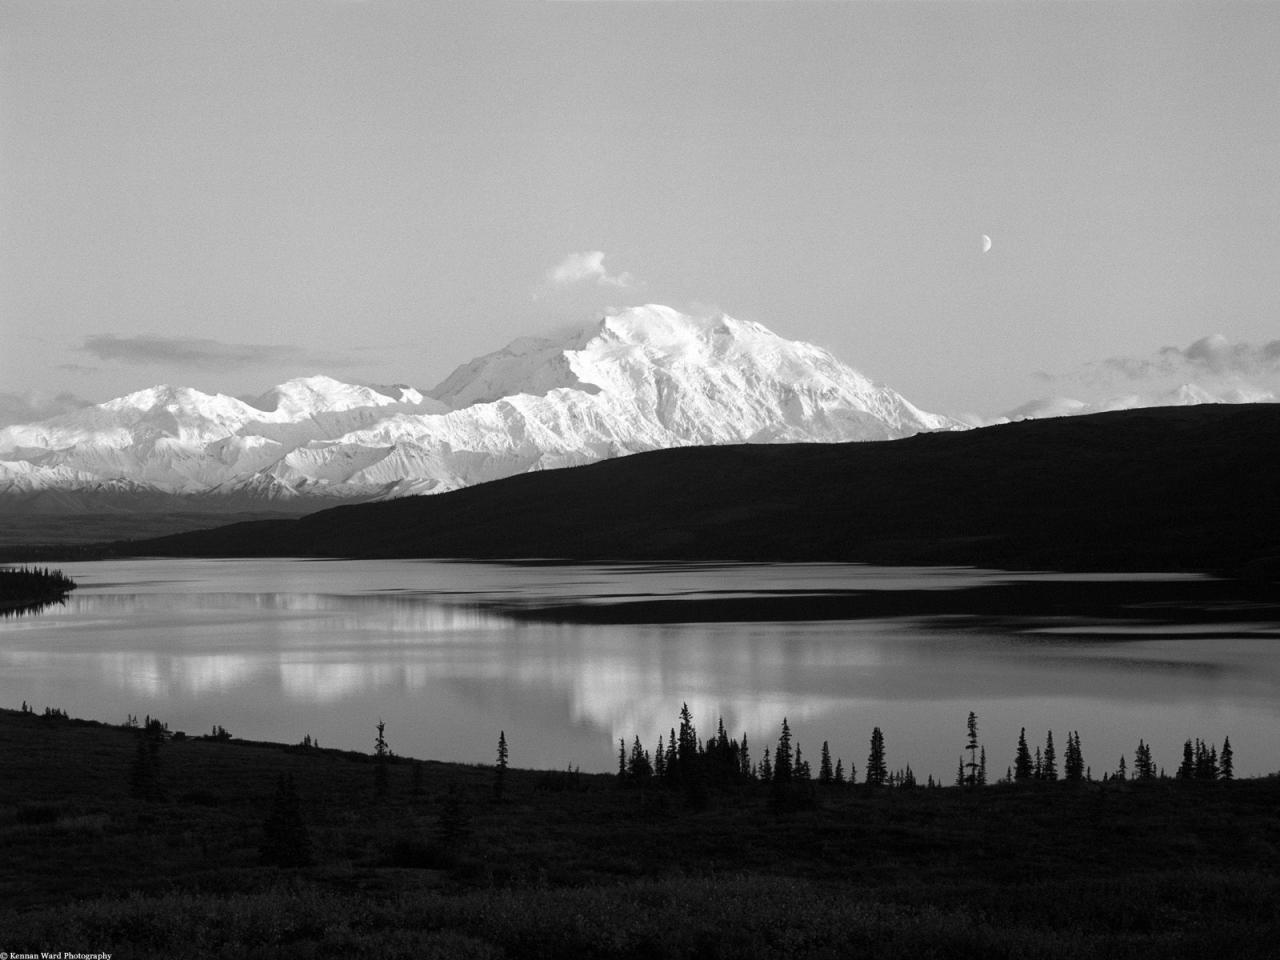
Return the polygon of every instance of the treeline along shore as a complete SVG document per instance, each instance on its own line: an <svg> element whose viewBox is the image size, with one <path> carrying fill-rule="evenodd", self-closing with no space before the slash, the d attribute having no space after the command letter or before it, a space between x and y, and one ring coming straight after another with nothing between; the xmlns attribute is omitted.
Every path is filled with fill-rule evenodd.
<svg viewBox="0 0 1280 960"><path fill-rule="evenodd" d="M1280 930L1280 777L1234 778L1229 745L1187 744L1186 762L1164 775L1141 740L1124 770L1088 764L1077 736L1067 733L1059 761L1052 740L996 747L982 742L977 715L957 723L957 780L931 787L887 761L893 752L880 728L872 729L864 761L832 758L826 748L804 754L783 720L776 743L754 747L722 730L700 736L686 708L655 751L621 741L617 773L521 769L518 732L495 731L493 764L446 764L396 755L394 729L370 727L368 753L328 749L305 734L295 745L241 741L219 725L200 735L170 731L159 718L130 716L120 725L71 719L59 708L0 710L0 948L12 953L84 949L131 957L805 957L1272 957Z"/></svg>

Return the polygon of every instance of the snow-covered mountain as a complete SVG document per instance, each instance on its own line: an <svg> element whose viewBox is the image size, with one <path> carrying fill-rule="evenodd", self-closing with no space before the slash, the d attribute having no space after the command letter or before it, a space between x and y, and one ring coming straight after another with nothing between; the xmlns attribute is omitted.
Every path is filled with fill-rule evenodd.
<svg viewBox="0 0 1280 960"><path fill-rule="evenodd" d="M697 318L651 304L628 309L560 339L522 339L460 367L433 390L349 385L323 376L292 380L251 401L179 387L158 386L38 423L0 428L0 509L67 511L111 508L224 510L266 507L312 511L334 500L370 499L439 492L531 470L561 467L658 448L725 443L878 440L965 426L958 421L921 411L889 388L875 384L816 345L782 339L761 325L725 317Z"/></svg>

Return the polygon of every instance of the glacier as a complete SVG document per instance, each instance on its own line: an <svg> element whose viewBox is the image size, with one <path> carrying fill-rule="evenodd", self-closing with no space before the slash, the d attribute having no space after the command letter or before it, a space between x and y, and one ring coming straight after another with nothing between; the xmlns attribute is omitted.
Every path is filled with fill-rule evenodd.
<svg viewBox="0 0 1280 960"><path fill-rule="evenodd" d="M0 428L0 510L62 512L147 508L218 512L255 508L307 512L335 503L437 493L532 470L566 467L648 450L690 445L888 440L926 431L966 429L960 420L922 411L888 387L875 383L819 346L780 337L762 325L725 316L698 317L653 304L622 310L561 337L521 339L459 367L432 390L350 384L322 375L293 379L250 401L176 386L158 386L36 423Z"/></svg>

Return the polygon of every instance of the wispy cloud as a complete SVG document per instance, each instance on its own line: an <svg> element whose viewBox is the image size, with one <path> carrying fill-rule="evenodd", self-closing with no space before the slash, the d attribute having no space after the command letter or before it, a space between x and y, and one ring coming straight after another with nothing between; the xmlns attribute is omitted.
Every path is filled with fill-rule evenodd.
<svg viewBox="0 0 1280 960"><path fill-rule="evenodd" d="M50 395L36 391L30 391L23 393L0 393L0 426L36 422L89 406L91 402L68 392L62 392Z"/></svg>
<svg viewBox="0 0 1280 960"><path fill-rule="evenodd" d="M202 338L172 337L148 334L120 338L113 334L97 334L86 337L78 350L102 361L114 361L131 365L164 365L213 370L229 370L250 366L308 363L322 363L331 367L351 366L351 358L317 354L299 346L278 344L237 344Z"/></svg>
<svg viewBox="0 0 1280 960"><path fill-rule="evenodd" d="M636 286L637 282L633 275L625 271L613 275L604 267L605 252L596 250L569 254L558 264L547 272L546 281L550 288L561 289L584 283L626 289Z"/></svg>
<svg viewBox="0 0 1280 960"><path fill-rule="evenodd" d="M1280 339L1258 344L1243 342L1233 343L1220 334L1198 339L1185 348L1166 346L1148 356L1117 356L1086 364L1073 370L1057 373L1037 372L1035 378L1047 382L1067 381L1095 385L1184 377L1202 377L1263 376L1280 373Z"/></svg>

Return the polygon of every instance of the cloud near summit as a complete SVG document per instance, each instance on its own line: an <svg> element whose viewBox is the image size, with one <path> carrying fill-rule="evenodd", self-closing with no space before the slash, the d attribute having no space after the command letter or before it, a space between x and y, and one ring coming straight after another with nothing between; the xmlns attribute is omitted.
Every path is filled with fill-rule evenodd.
<svg viewBox="0 0 1280 960"><path fill-rule="evenodd" d="M562 289L582 283L591 283L598 286L608 286L624 289L636 286L636 279L629 273L624 271L616 274L609 273L603 262L605 255L603 251L596 250L569 254L558 264L546 273L546 283L549 289Z"/></svg>

